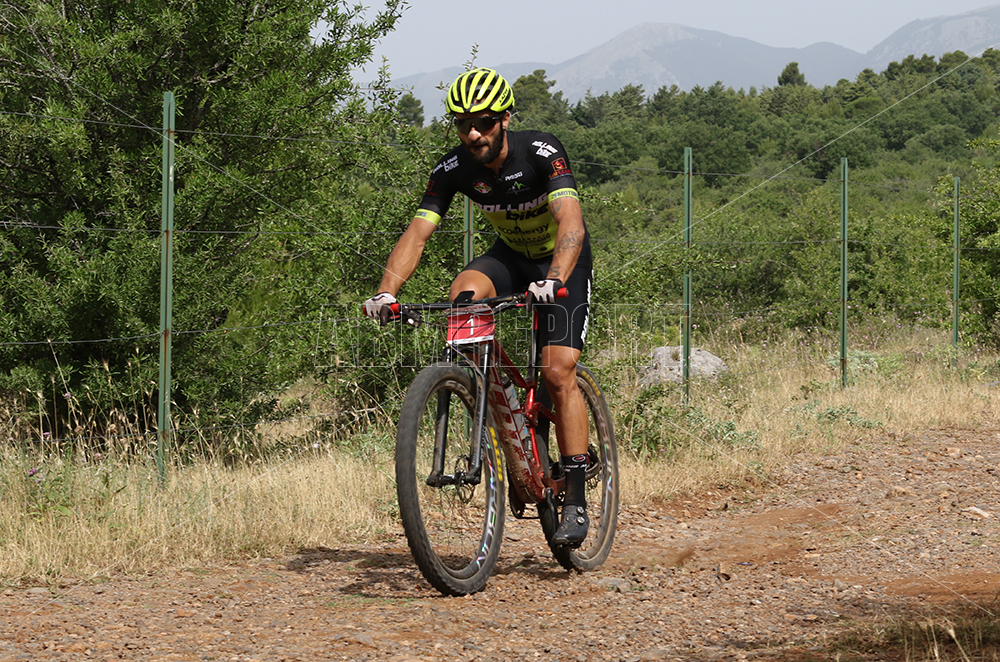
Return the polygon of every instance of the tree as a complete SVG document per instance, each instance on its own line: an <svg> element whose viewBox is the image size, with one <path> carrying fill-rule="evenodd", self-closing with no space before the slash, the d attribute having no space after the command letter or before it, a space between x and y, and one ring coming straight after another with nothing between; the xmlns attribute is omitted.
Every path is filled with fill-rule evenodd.
<svg viewBox="0 0 1000 662"><path fill-rule="evenodd" d="M717 186L725 179L721 173L742 173L749 169L752 163L751 153L747 147L747 136L743 131L735 129L720 130L719 127L697 120L692 120L666 130L662 128L648 136L650 154L656 157L660 167L670 171L678 172L683 170L683 156L685 147L692 147L695 171L700 172L708 185Z"/></svg>
<svg viewBox="0 0 1000 662"><path fill-rule="evenodd" d="M175 400L179 409L229 413L261 410L269 401L264 395L295 373L297 357L282 343L295 342L293 333L262 331L264 324L297 319L318 293L292 276L307 272L320 283L335 283L320 249L337 241L323 236L307 247L287 233L335 228L325 200L328 189L344 191L338 205L351 208L345 177L356 177L356 163L366 164L370 176L388 167L392 152L375 144L392 119L385 109L396 94L380 79L367 96L351 81L350 71L370 59L374 42L392 29L402 4L392 0L366 24L360 10L321 0L285 0L264 4L250 0L214 3L83 0L30 0L0 15L0 81L0 145L5 173L0 185L0 218L8 229L0 237L0 332L13 341L53 341L51 345L4 346L0 351L0 386L16 392L51 392L50 380L67 396L45 404L45 411L69 407L86 384L93 388L141 367L134 396L150 401L159 345L160 132L163 91L172 91L177 99L174 339ZM317 22L329 26L318 42L309 36ZM127 417L145 422L141 401Z"/></svg>
<svg viewBox="0 0 1000 662"><path fill-rule="evenodd" d="M550 89L557 83L553 80L546 80L546 70L538 69L531 74L519 77L512 86L515 100L515 128L529 128L559 131L559 126L566 122L569 109L561 91L553 94Z"/></svg>
<svg viewBox="0 0 1000 662"><path fill-rule="evenodd" d="M662 118L667 121L676 121L676 116L681 102L686 95L676 84L669 87L663 86L656 92L647 104L647 109L651 117Z"/></svg>
<svg viewBox="0 0 1000 662"><path fill-rule="evenodd" d="M609 111L612 121L616 119L643 119L645 108L645 94L642 85L628 84L611 95L611 106Z"/></svg>
<svg viewBox="0 0 1000 662"><path fill-rule="evenodd" d="M512 86L517 112L529 113L543 110L548 107L552 100L551 87L555 85L555 80L545 80L546 72L542 69L537 69L532 74L520 76Z"/></svg>
<svg viewBox="0 0 1000 662"><path fill-rule="evenodd" d="M799 70L799 66L797 62L790 62L778 77L778 85L783 87L796 86L802 86L806 85L806 78Z"/></svg>
<svg viewBox="0 0 1000 662"><path fill-rule="evenodd" d="M721 82L717 82L707 89L696 86L690 92L682 98L680 106L682 115L690 120L698 120L722 127L745 128L753 119L751 112L741 104L740 99L732 89L724 87Z"/></svg>
<svg viewBox="0 0 1000 662"><path fill-rule="evenodd" d="M398 106L400 120L409 126L422 127L424 122L424 113L422 103L411 93L406 93L399 99Z"/></svg>
<svg viewBox="0 0 1000 662"><path fill-rule="evenodd" d="M995 347L1000 346L1000 262L997 258L997 252L1000 248L1000 165L996 164L995 157L1000 147L1000 139L976 139L971 145L990 155L995 160L992 164L985 160L973 162L979 178L974 184L962 193L963 198L973 201L963 205L962 214L963 249L962 258L965 262L963 269L962 297L966 300L976 302L972 322L965 322L979 339ZM951 191L942 184L942 197L950 195Z"/></svg>

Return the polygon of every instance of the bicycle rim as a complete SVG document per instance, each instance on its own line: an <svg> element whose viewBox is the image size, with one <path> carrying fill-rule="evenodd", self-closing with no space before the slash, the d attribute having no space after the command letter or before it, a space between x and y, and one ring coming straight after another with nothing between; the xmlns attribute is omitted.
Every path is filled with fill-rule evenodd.
<svg viewBox="0 0 1000 662"><path fill-rule="evenodd" d="M587 406L589 427L589 459L586 488L587 508L590 524L587 539L577 548L549 544L554 556L561 566L569 570L589 571L600 567L608 557L612 547L616 529L619 506L619 483L617 450L610 412L602 391L589 369L582 365L577 366L577 381ZM546 539L550 540L558 524L557 512L542 506L540 516Z"/></svg>
<svg viewBox="0 0 1000 662"><path fill-rule="evenodd" d="M482 590L494 568L502 540L505 492L495 437L491 433L483 453L483 465L479 484L430 486L427 479L432 473L436 435L444 431L446 440L443 465L445 474L467 471L474 436L473 430L476 388L466 371L452 364L436 364L422 370L407 392L399 422L396 452L397 493L402 521L410 549L419 568L431 585L446 595L463 595ZM444 407L448 416L441 416Z"/></svg>

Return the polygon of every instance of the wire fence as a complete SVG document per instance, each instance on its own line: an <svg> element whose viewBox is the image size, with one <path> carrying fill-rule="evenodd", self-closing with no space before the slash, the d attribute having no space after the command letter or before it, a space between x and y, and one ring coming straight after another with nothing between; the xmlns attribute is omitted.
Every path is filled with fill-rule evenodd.
<svg viewBox="0 0 1000 662"><path fill-rule="evenodd" d="M772 338L796 327L813 329L825 355L837 355L837 339L828 320L849 309L851 350L865 351L878 343L859 331L879 324L900 329L904 323L946 329L952 324L952 344L958 343L958 320L952 313L998 302L996 298L963 298L953 295L953 284L963 279L949 239L906 241L916 235L854 237L854 221L838 229L840 209L832 204L838 186L846 185L845 179L813 178L793 174L787 169L777 176L671 170L582 161L573 164L616 170L621 182L635 173L658 175L676 200L683 199L682 178L707 176L748 183L744 192L727 201L712 191L681 202L694 208L691 241L685 241L677 201L663 210L603 197L599 189L581 191L587 211L598 219L593 227L610 228L616 215L659 214L669 219L648 236L633 228L619 234L594 232L597 264L589 359L633 371L640 379L651 367L651 347L679 344L686 318L698 345L712 345L733 329L771 327ZM300 308L281 308L281 301L248 317L232 316L219 323L168 329L171 337L225 338L255 332L262 340L260 351L283 352L281 333L293 333L313 349L313 371L346 375L375 370L412 371L436 359L440 342L433 330L387 329L376 332L360 313L359 300L325 305L318 314L302 319ZM380 237L391 242L399 231L328 230L316 219L302 218L304 229L245 228L212 230L181 227L172 232L177 237L273 237L287 240L289 251L313 249L296 245L296 238L353 239L335 246L379 271L387 255L364 252L366 238ZM177 420L173 433L184 435L224 434L333 418L382 416L383 405L342 407L332 402L331 412L261 417L211 427ZM766 226L752 227L767 215L757 194L761 189L780 196L785 185L810 184L814 207L802 211L799 237L775 236ZM56 348L114 343L155 345L168 330L111 337L0 338L0 348L49 347L59 364ZM126 439L137 445L151 445L158 431L153 417L147 417L145 429L117 435L109 424L105 434L69 434L66 426L36 426L37 443ZM133 234L148 238L162 233L150 228L97 226L73 227L6 219L0 221L0 232L37 232L42 244L51 233ZM948 202L934 184L924 188L874 181L850 182L851 188L915 197L928 217L941 217L940 208ZM891 272L872 269L872 252L884 253L879 258L934 266L923 271L920 286L908 290L899 283L874 283ZM735 378L811 367L828 369L830 362L809 357L776 365L764 357L730 366ZM629 300L630 282L649 273L676 277L675 285L662 284L660 300ZM299 144L307 142L330 146L371 143L210 132L210 136ZM484 228L441 229L445 238L472 234L476 245L490 244L496 236ZM208 163L222 179L267 203L268 196ZM24 119L78 123L88 120L0 111ZM693 298L684 302L679 278L685 271L694 276ZM390 400L400 398L405 378L395 378L382 396ZM810 296L797 295L792 303L773 303L793 286ZM162 130L135 123L101 123L158 134ZM378 146L438 150L444 147L383 142ZM160 394L147 383L141 390L148 407ZM850 277L848 298L838 296L839 282ZM993 197L968 197L961 204L995 201ZM511 331L512 340L527 336L523 324ZM456 263L461 243L446 242ZM839 269L839 248L847 252L847 269ZM963 247L957 251L991 252L1000 248ZM233 301L218 301L219 310L230 310ZM871 214L866 212L861 222L870 231ZM52 375L53 384L67 381L61 373ZM841 369L848 348L841 345ZM915 297L933 290L933 299Z"/></svg>

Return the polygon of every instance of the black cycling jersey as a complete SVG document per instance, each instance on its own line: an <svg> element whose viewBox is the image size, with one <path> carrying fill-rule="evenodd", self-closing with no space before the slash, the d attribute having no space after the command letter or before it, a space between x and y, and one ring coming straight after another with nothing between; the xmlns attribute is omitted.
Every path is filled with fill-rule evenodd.
<svg viewBox="0 0 1000 662"><path fill-rule="evenodd" d="M558 197L577 197L576 184L563 146L552 134L538 131L507 131L508 152L498 174L474 160L465 147L461 145L448 152L433 170L416 215L437 224L447 211L456 192L466 195L476 204L509 247L529 258L549 257L554 250L557 227L548 204Z"/></svg>

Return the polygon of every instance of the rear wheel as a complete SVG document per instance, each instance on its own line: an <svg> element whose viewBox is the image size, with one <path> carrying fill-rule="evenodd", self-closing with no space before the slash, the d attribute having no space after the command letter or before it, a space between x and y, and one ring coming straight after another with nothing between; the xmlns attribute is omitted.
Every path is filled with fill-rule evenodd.
<svg viewBox="0 0 1000 662"><path fill-rule="evenodd" d="M616 529L619 506L619 483L617 451L611 416L601 388L588 368L577 364L577 381L587 407L589 424L589 457L586 488L587 510L590 523L588 536L578 548L551 544L551 538L558 525L558 510L540 503L539 512L544 534L557 561L568 570L588 571L600 567L608 557L612 547Z"/></svg>
<svg viewBox="0 0 1000 662"><path fill-rule="evenodd" d="M450 363L440 363L429 366L420 372L408 390L401 411L396 440L396 469L397 493L402 522L410 549L425 578L443 594L457 596L477 592L484 587L496 563L503 534L505 493L496 439L491 430L472 431L477 389L466 370ZM470 453L474 443L484 443L482 472L478 483L462 480L469 468ZM436 448L443 453L443 475L433 472Z"/></svg>

